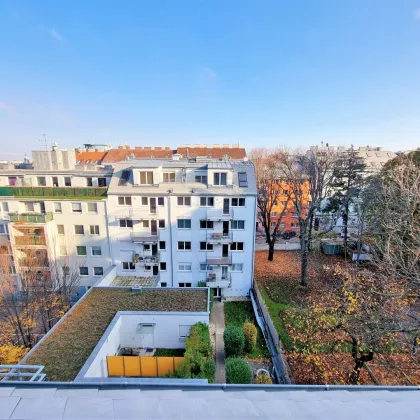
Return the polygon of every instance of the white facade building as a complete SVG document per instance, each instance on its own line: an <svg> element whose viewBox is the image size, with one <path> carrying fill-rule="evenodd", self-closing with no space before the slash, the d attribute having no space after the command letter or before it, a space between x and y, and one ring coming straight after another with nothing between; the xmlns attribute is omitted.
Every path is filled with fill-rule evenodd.
<svg viewBox="0 0 420 420"><path fill-rule="evenodd" d="M116 164L108 192L109 220L109 231L114 261L117 267L117 275L152 279L154 284L163 287L195 287L200 282L206 282L216 297L247 296L252 285L254 254L256 195L256 184L253 164L248 162L206 161L201 162L184 160L175 156L173 160L138 160Z"/></svg>

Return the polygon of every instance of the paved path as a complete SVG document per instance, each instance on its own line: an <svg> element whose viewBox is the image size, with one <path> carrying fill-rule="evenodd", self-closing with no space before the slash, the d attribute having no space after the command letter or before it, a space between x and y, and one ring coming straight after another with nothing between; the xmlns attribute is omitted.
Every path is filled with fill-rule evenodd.
<svg viewBox="0 0 420 420"><path fill-rule="evenodd" d="M226 383L225 366L225 356L223 334L225 328L224 311L224 306L223 302L215 300L211 314L210 322L214 325L215 333L215 338L216 370L216 374L215 383Z"/></svg>

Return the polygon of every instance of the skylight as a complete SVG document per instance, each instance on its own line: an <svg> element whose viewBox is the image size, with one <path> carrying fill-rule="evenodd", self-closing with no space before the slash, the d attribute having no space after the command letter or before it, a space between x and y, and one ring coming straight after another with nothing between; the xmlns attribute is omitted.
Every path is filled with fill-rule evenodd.
<svg viewBox="0 0 420 420"><path fill-rule="evenodd" d="M245 172L240 172L238 173L239 185L241 187L247 187L248 185L247 177L247 173Z"/></svg>

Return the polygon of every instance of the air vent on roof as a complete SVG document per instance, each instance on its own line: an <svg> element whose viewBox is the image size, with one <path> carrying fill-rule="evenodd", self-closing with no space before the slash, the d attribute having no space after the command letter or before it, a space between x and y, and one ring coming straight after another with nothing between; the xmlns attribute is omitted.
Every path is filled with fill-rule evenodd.
<svg viewBox="0 0 420 420"><path fill-rule="evenodd" d="M172 156L172 160L177 161L179 161L182 157L182 155L180 154L175 154Z"/></svg>

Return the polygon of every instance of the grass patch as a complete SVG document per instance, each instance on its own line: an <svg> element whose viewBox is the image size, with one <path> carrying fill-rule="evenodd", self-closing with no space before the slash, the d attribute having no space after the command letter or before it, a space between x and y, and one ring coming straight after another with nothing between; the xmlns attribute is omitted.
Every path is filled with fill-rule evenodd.
<svg viewBox="0 0 420 420"><path fill-rule="evenodd" d="M226 326L231 325L242 328L244 323L248 321L252 322L257 328L257 341L255 350L251 353L245 353L245 356L251 359L266 358L270 357L263 335L256 321L252 305L250 301L238 302L225 302L224 305Z"/></svg>
<svg viewBox="0 0 420 420"><path fill-rule="evenodd" d="M185 352L185 349L169 349L159 348L155 350L154 356L159 357L183 357Z"/></svg>

